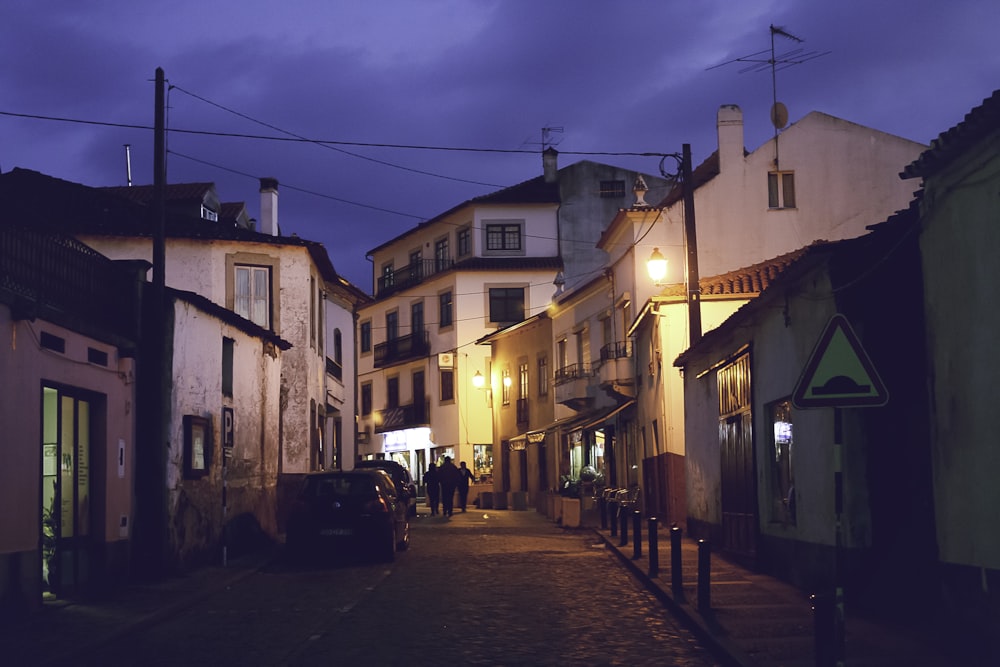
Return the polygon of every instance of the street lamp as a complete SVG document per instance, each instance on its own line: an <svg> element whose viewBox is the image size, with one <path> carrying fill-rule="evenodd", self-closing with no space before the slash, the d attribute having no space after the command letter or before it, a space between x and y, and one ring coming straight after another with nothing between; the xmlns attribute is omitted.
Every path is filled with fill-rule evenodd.
<svg viewBox="0 0 1000 667"><path fill-rule="evenodd" d="M661 160L661 172L665 176L677 181L679 176L683 192L684 210L684 238L687 255L687 302L688 306L690 345L700 340L702 332L700 301L700 285L698 268L697 245L694 200L694 185L693 181L690 144L683 144L681 155L676 153L665 155L663 159L670 157L677 161L680 170L680 174L668 174L663 171ZM647 264L647 268L652 279L658 284L657 274L661 282L666 272L666 262L658 248L655 248ZM654 271L661 272L654 275Z"/></svg>
<svg viewBox="0 0 1000 667"><path fill-rule="evenodd" d="M472 383L474 387L478 389L483 387L485 383L485 379L482 373L477 370L472 379Z"/></svg>

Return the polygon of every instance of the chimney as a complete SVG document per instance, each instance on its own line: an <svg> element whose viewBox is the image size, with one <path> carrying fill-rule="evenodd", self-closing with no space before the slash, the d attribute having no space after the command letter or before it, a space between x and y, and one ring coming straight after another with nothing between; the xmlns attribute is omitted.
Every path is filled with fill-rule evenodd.
<svg viewBox="0 0 1000 667"><path fill-rule="evenodd" d="M743 161L745 149L743 127L743 115L739 106L731 104L721 106L718 112L717 121L719 164L720 172L724 173L732 167Z"/></svg>
<svg viewBox="0 0 1000 667"><path fill-rule="evenodd" d="M260 193L261 197L260 212L260 232L272 236L279 236L278 219L278 179L265 177L260 179Z"/></svg>
<svg viewBox="0 0 1000 667"><path fill-rule="evenodd" d="M547 183L554 183L558 181L558 170L557 161L558 151L550 146L543 151L543 167L544 181Z"/></svg>

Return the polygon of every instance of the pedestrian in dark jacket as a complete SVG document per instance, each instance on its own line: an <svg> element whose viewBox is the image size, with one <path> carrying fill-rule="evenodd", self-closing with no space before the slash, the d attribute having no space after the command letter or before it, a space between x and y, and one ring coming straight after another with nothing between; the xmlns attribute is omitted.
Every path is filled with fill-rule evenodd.
<svg viewBox="0 0 1000 667"><path fill-rule="evenodd" d="M468 468L466 462L462 461L459 468L460 478L458 486L458 490L459 508L462 512L466 512L470 483L475 481L474 476Z"/></svg>
<svg viewBox="0 0 1000 667"><path fill-rule="evenodd" d="M441 488L441 495L442 513L446 516L450 517L453 513L454 497L456 489L459 484L461 477L460 471L452 462L451 457L445 456L438 470L438 478Z"/></svg>
<svg viewBox="0 0 1000 667"><path fill-rule="evenodd" d="M428 467L428 469L424 476L424 481L426 488L427 501L430 507L430 513L432 516L437 515L440 501L440 495L441 489L438 477L438 469L432 461Z"/></svg>

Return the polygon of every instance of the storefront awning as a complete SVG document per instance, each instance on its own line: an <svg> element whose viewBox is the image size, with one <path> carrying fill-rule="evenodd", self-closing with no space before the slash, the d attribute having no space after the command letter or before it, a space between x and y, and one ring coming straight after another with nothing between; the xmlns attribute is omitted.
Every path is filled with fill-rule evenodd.
<svg viewBox="0 0 1000 667"><path fill-rule="evenodd" d="M509 440L509 446L512 451L517 451L524 450L528 444L536 444L541 443L544 439L546 434L546 430L533 430L517 435Z"/></svg>
<svg viewBox="0 0 1000 667"><path fill-rule="evenodd" d="M606 421L634 404L636 399L632 399L620 405L595 409L553 422L545 427L545 431L550 432L558 430L565 432L571 432L589 428Z"/></svg>

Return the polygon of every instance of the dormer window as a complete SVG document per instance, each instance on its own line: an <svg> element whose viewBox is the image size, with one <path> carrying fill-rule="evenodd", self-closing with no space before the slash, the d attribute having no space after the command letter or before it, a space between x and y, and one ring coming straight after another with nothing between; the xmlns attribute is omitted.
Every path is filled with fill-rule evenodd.
<svg viewBox="0 0 1000 667"><path fill-rule="evenodd" d="M206 220L213 221L218 221L218 213L212 210L204 205L201 205L201 217Z"/></svg>

